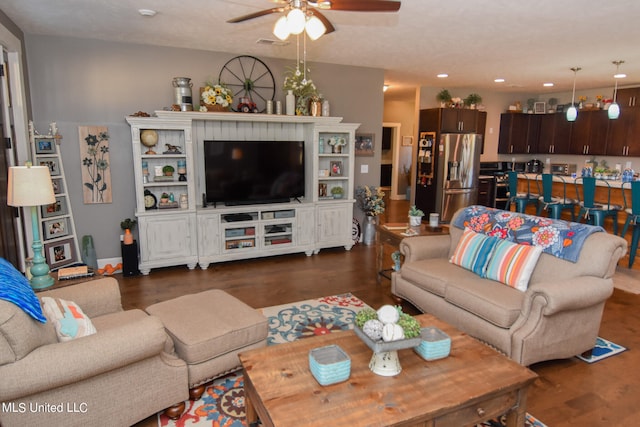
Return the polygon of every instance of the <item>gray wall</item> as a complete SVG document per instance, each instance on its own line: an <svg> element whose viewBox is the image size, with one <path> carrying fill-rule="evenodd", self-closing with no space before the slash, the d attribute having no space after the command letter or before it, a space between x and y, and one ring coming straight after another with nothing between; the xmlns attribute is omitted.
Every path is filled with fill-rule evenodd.
<svg viewBox="0 0 640 427"><path fill-rule="evenodd" d="M61 151L78 238L92 234L98 259L120 257L119 236L121 232L119 224L122 219L134 216L135 199L130 129L124 117L141 110L150 113L172 104L173 97L172 78L178 76L191 77L195 89L207 80L216 79L223 65L237 55L204 51L118 43L72 38L25 35L34 126L41 133L47 133L49 122L56 121L62 138ZM374 133L377 141L381 141L384 70L316 63L308 63L312 78L321 92L331 102L331 115L343 117L345 122L361 123L359 132ZM78 126L107 126L109 130L113 197L112 204L84 204L82 196L81 167L79 148ZM271 70L276 81L276 99L285 100L281 89L286 67L295 66L295 61L259 57ZM361 174L357 166L355 185L378 185L379 169L371 166L368 174ZM379 164L380 153L379 145L372 163Z"/></svg>

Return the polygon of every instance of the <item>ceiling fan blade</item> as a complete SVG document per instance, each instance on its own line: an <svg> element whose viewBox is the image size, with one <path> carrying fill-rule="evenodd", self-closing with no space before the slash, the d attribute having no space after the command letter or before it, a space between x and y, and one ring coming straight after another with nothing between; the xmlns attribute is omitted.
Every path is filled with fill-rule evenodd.
<svg viewBox="0 0 640 427"><path fill-rule="evenodd" d="M401 1L385 0L331 0L331 5L330 10L343 11L375 12L395 12L399 10L401 5Z"/></svg>
<svg viewBox="0 0 640 427"><path fill-rule="evenodd" d="M284 11L284 7L278 7L276 8L268 9L235 18L227 21L229 23L237 23L256 18L274 13L280 13Z"/></svg>
<svg viewBox="0 0 640 427"><path fill-rule="evenodd" d="M324 25L326 29L325 35L335 31L335 28L327 18L321 13L317 10L313 9L313 15L317 17Z"/></svg>

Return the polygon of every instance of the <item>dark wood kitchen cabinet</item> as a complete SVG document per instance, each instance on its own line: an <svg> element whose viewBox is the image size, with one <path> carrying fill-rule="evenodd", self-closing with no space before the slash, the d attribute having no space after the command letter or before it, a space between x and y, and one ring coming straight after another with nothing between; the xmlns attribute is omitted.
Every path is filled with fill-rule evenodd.
<svg viewBox="0 0 640 427"><path fill-rule="evenodd" d="M607 137L607 155L616 156L625 156L640 157L640 108L628 108L622 107L619 118L614 120L610 120Z"/></svg>
<svg viewBox="0 0 640 427"><path fill-rule="evenodd" d="M445 109L440 109L440 131L443 133L485 133L483 128L481 132L479 129L486 121L486 112L482 112L477 110L444 108Z"/></svg>
<svg viewBox="0 0 640 427"><path fill-rule="evenodd" d="M579 110L576 121L572 124L570 148L570 154L589 155L605 155L606 151L608 126L610 120L605 110Z"/></svg>
<svg viewBox="0 0 640 427"><path fill-rule="evenodd" d="M622 110L625 107L633 107L640 108L640 87L636 87L633 88L618 89L616 95L616 100Z"/></svg>
<svg viewBox="0 0 640 427"><path fill-rule="evenodd" d="M544 114L539 116L540 120L539 133L537 147L537 152L541 154L569 154L571 131L571 122L568 122L564 113L555 113L553 114Z"/></svg>
<svg viewBox="0 0 640 427"><path fill-rule="evenodd" d="M503 154L525 154L536 153L537 149L540 121L540 115L515 113L502 113L500 123L500 129L498 145L498 153Z"/></svg>

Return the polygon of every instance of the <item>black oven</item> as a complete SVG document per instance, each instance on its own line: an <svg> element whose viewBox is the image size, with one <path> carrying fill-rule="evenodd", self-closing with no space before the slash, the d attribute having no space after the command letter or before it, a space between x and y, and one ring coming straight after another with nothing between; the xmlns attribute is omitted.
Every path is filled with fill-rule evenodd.
<svg viewBox="0 0 640 427"><path fill-rule="evenodd" d="M526 169L526 162L499 162L480 162L479 194L483 196L481 204L500 209L506 209L509 198L509 184L507 172L514 171L524 173ZM487 189L489 186L487 183L488 179L493 181L492 189L490 187L488 194L484 194L483 189Z"/></svg>

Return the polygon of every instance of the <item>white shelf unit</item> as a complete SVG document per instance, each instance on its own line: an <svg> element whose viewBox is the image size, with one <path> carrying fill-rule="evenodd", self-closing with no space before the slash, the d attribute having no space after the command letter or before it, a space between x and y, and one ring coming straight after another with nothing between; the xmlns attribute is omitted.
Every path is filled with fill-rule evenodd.
<svg viewBox="0 0 640 427"><path fill-rule="evenodd" d="M39 232L43 246L43 253L52 272L62 267L81 262L81 255L75 228L75 224L68 192L62 159L58 144L58 138L54 135L41 135L36 133L32 122L29 122L29 130L31 142L33 165L49 167L56 200L54 204L38 207Z"/></svg>
<svg viewBox="0 0 640 427"><path fill-rule="evenodd" d="M191 268L197 264L205 270L210 263L291 253L303 252L309 256L324 248L342 246L348 251L354 244L351 236L354 196L354 149L355 131L359 125L343 123L339 117L290 116L261 114L178 112L157 111L154 118L126 118L132 128L137 204L137 216L140 222L140 271L147 275L151 268L184 264ZM305 141L305 198L287 203L265 204L241 206L201 206L201 197L206 191L203 153L205 140ZM174 155L144 155L140 142L140 131L151 128L158 132L160 146L170 139L169 144L183 147L188 170L186 183L144 182L141 165L143 160L148 161L150 176L154 173L152 167L179 158ZM189 209L168 209L146 210L144 204L144 191L160 192L173 191L181 186L186 189L189 201ZM319 153L319 142L322 137L326 145L330 137L344 138L347 143L341 154L331 154L327 144L325 153ZM343 186L343 197L339 199L319 197L320 183L326 184L328 193L333 186ZM340 162L340 176L319 177L319 168L330 168L332 162ZM174 230L180 222L180 231Z"/></svg>
<svg viewBox="0 0 640 427"><path fill-rule="evenodd" d="M127 122L131 125L136 197L136 214L139 224L139 245L140 253L139 270L146 275L153 268L185 264L191 269L195 268L198 259L196 229L195 171L193 160L191 121L179 119L161 120L154 118L127 117ZM146 147L141 143L140 136L145 129L157 132L158 141L155 147ZM173 178L159 175L165 166L171 166L174 170ZM161 203L162 193L173 195L174 203L165 204ZM148 194L156 199L156 206L150 208L145 205L145 198ZM184 162L186 173L181 177L178 173L178 163ZM179 201L184 194L187 199L187 207L181 207Z"/></svg>

